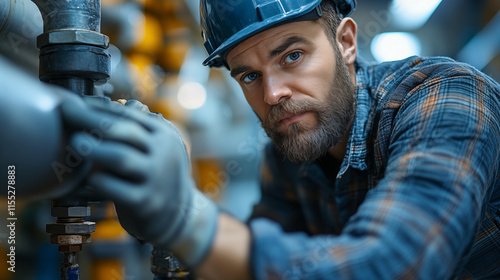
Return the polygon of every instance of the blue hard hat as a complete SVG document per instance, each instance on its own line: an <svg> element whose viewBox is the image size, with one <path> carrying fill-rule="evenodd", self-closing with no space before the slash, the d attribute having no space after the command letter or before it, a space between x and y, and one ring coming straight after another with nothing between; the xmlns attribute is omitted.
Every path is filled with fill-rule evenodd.
<svg viewBox="0 0 500 280"><path fill-rule="evenodd" d="M213 67L219 67L225 65L223 56L229 52L232 48L246 39L258 33L283 23L301 20L311 20L321 17L321 11L320 5L322 0L200 0L200 11L202 35L204 42L204 46L209 55L203 63L203 65ZM323 0L326 1L331 1L335 6L336 10L341 17L349 16L354 10L356 6L356 0Z"/></svg>

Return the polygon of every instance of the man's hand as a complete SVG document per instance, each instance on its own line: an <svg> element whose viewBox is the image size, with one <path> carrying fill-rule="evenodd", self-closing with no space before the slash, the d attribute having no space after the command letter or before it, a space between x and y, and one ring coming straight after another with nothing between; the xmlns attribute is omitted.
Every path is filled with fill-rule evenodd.
<svg viewBox="0 0 500 280"><path fill-rule="evenodd" d="M94 167L87 180L89 186L95 193L114 202L121 225L132 235L139 239L170 250L188 266L195 266L201 261L210 248L216 230L218 213L216 205L197 190L191 177L189 162L185 146L180 135L173 125L158 115L150 113L146 106L137 101L128 101L126 106L100 98L86 98L88 106L67 102L61 105L62 116L66 124L77 131L71 137L70 145L86 160L92 162Z"/></svg>

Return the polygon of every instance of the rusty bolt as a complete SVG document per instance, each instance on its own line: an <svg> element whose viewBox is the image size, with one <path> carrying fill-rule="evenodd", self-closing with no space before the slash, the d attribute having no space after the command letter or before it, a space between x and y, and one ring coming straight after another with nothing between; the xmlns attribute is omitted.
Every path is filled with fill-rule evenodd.
<svg viewBox="0 0 500 280"><path fill-rule="evenodd" d="M54 217L83 217L90 216L90 207L86 206L76 206L64 207L58 206L60 207L52 207L51 210L51 215Z"/></svg>
<svg viewBox="0 0 500 280"><path fill-rule="evenodd" d="M83 244L90 243L91 237L90 239L90 234L86 235L63 235L53 234L50 236L50 240L51 244L60 245L68 245Z"/></svg>
<svg viewBox="0 0 500 280"><path fill-rule="evenodd" d="M89 234L93 232L95 232L95 223L93 222L83 222L79 223L55 223L47 224L46 227L46 231L47 233L56 234Z"/></svg>
<svg viewBox="0 0 500 280"><path fill-rule="evenodd" d="M76 245L59 245L59 251L62 252L78 252L82 250L82 245L80 244Z"/></svg>

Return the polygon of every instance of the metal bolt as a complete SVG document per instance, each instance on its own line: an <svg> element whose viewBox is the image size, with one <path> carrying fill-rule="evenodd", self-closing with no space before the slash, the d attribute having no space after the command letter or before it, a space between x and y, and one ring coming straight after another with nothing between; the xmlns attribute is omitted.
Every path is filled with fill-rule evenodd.
<svg viewBox="0 0 500 280"><path fill-rule="evenodd" d="M109 47L109 38L105 35L98 32L88 30L68 29L61 29L57 30L54 30L47 33L43 33L37 37L37 47L40 48L47 45L54 44L85 44L97 46L105 48Z"/></svg>
<svg viewBox="0 0 500 280"><path fill-rule="evenodd" d="M86 206L80 206L64 207L58 206L60 207L52 207L51 210L51 215L54 217L83 217L90 216L91 212L90 207Z"/></svg>
<svg viewBox="0 0 500 280"><path fill-rule="evenodd" d="M191 279L189 271L181 265L177 259L167 251L156 247L155 246L152 253L151 262L151 272L159 279Z"/></svg>
<svg viewBox="0 0 500 280"><path fill-rule="evenodd" d="M90 243L91 239L90 234L86 235L61 235L53 234L50 236L50 240L51 244L60 245L72 245Z"/></svg>
<svg viewBox="0 0 500 280"><path fill-rule="evenodd" d="M55 223L47 224L46 227L46 231L47 233L56 234L89 234L93 232L95 232L95 223L93 222L84 222L80 223Z"/></svg>

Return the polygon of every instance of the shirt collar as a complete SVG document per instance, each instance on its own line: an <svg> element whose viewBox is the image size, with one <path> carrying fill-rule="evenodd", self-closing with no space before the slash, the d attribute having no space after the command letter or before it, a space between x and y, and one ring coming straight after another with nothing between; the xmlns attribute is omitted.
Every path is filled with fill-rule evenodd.
<svg viewBox="0 0 500 280"><path fill-rule="evenodd" d="M373 101L369 84L369 78L370 64L362 58L358 57L355 62L356 78L356 111L355 116L348 141L346 153L338 175L339 176L343 175L349 167L355 168L361 170L367 170L367 139L369 131L367 125L372 107Z"/></svg>

